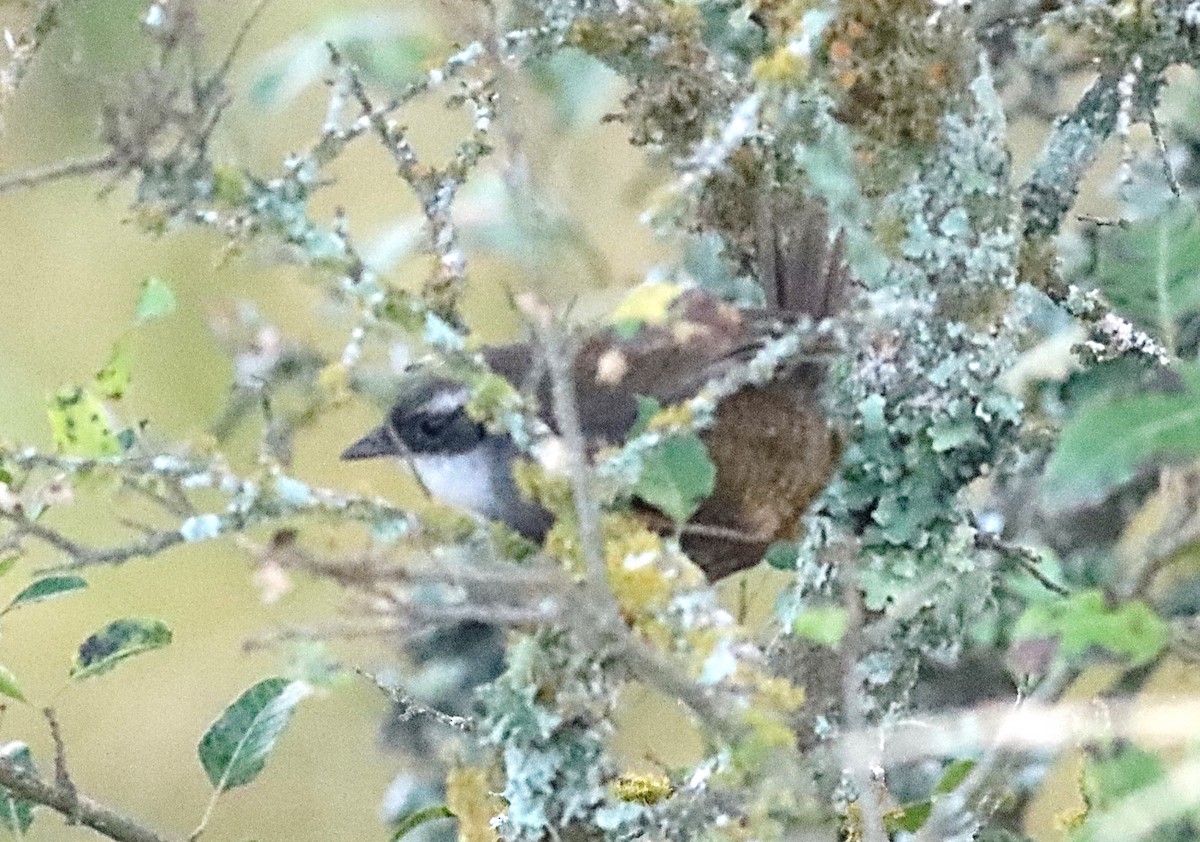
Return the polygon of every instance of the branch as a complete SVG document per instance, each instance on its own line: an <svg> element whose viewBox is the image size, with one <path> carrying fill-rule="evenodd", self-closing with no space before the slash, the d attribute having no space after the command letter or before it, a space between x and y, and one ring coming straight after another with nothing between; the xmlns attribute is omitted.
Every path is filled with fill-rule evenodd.
<svg viewBox="0 0 1200 842"><path fill-rule="evenodd" d="M0 758L0 783L12 797L25 800L53 809L68 819L76 821L117 842L176 842L174 837L164 835L140 823L75 791L73 786L51 783L3 758Z"/></svg>
<svg viewBox="0 0 1200 842"><path fill-rule="evenodd" d="M4 106L14 97L30 66L47 39L62 22L62 0L46 0L39 8L33 25L20 34L14 35L6 29L5 38L11 56L7 65L0 69L0 107Z"/></svg>
<svg viewBox="0 0 1200 842"><path fill-rule="evenodd" d="M26 189L66 178L87 176L115 169L119 163L114 155L105 155L96 157L63 161L40 167L0 175L0 194Z"/></svg>
<svg viewBox="0 0 1200 842"><path fill-rule="evenodd" d="M865 656L863 634L865 616L856 563L858 548L844 542L834 548L840 556L834 560L842 580L845 607L848 615L847 630L842 641L842 694L843 716L847 725L855 731L865 729L866 721L863 712L863 677L859 670L859 659ZM862 839L866 842L887 842L888 835L884 825L883 814L872 776L870 759L876 752L843 752L843 765L848 766L856 788Z"/></svg>
<svg viewBox="0 0 1200 842"><path fill-rule="evenodd" d="M73 569L96 565L119 564L135 558L152 556L183 542L185 538L179 530L167 530L153 531L139 541L126 545L108 548L95 548L76 542L57 531L30 520L15 512L0 507L0 518L13 522L19 535L32 537L57 549L69 556L70 561L61 565L57 565L55 569Z"/></svg>
<svg viewBox="0 0 1200 842"><path fill-rule="evenodd" d="M1122 73L1106 73L1097 79L1079 101L1072 114L1060 121L1049 139L1033 172L1021 189L1021 201L1025 216L1025 237L1053 236L1058 230L1065 215L1074 203L1080 183L1097 156L1101 145L1116 129L1120 103L1118 89Z"/></svg>
<svg viewBox="0 0 1200 842"><path fill-rule="evenodd" d="M974 539L975 547L981 550L995 552L1001 557L1002 561L1010 562L1030 575L1045 589L1061 597L1071 596L1070 589L1050 579L1040 568L1043 559L1034 551L1026 547L1007 543L998 536L989 532L977 531Z"/></svg>
<svg viewBox="0 0 1200 842"><path fill-rule="evenodd" d="M360 668L355 668L355 672L369 681L389 698L391 702L401 707L402 711L395 720L403 723L419 716L425 716L457 730L468 732L476 730L477 724L472 718L452 715L419 702L404 692L398 687L385 684L374 675Z"/></svg>
<svg viewBox="0 0 1200 842"><path fill-rule="evenodd" d="M555 325L549 312L544 306L525 296L521 307L531 319L536 334L543 349L550 382L553 414L564 444L589 595L593 608L612 618L619 616L615 599L609 586L601 525L601 510L591 488L592 468L588 459L585 440L577 408L573 375L574 351L562 329Z"/></svg>

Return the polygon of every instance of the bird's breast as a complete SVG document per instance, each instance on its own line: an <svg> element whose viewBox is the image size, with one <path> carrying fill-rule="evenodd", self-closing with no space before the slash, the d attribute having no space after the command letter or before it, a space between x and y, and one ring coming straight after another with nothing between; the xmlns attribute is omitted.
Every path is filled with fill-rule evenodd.
<svg viewBox="0 0 1200 842"><path fill-rule="evenodd" d="M455 454L413 453L411 463L420 480L432 496L444 502L476 513L486 518L503 522L530 540L541 541L552 521L549 513L520 494L513 479L512 468L518 451L508 438L488 435L475 448Z"/></svg>

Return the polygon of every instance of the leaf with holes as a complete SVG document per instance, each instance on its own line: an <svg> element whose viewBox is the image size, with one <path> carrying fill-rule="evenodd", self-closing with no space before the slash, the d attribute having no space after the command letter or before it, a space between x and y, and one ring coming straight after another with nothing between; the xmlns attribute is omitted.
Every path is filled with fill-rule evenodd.
<svg viewBox="0 0 1200 842"><path fill-rule="evenodd" d="M20 591L0 613L5 614L19 607L45 601L72 593L87 587L87 581L78 575L51 575L36 580Z"/></svg>
<svg viewBox="0 0 1200 842"><path fill-rule="evenodd" d="M57 449L65 454L89 457L112 456L122 453L123 447L114 430L108 413L99 397L86 389L66 387L52 395L47 411Z"/></svg>
<svg viewBox="0 0 1200 842"><path fill-rule="evenodd" d="M73 680L82 680L96 676L111 670L118 663L135 655L165 647L172 642L172 630L162 621L154 619L124 618L115 621L88 637L80 646L70 674Z"/></svg>
<svg viewBox="0 0 1200 842"><path fill-rule="evenodd" d="M289 722L297 704L312 692L310 685L302 681L292 681L282 678L271 678L260 682L247 690L224 711L205 733L198 746L199 759L214 789L219 793L252 782L265 766L266 759Z"/></svg>
<svg viewBox="0 0 1200 842"><path fill-rule="evenodd" d="M123 341L118 341L114 345L109 358L103 367L96 373L95 380L96 387L104 398L115 400L122 398L129 384L131 377L131 357L127 343Z"/></svg>
<svg viewBox="0 0 1200 842"><path fill-rule="evenodd" d="M24 836L29 830L33 822L35 802L15 797L8 789L0 787L0 824L15 835ZM8 764L31 774L35 774L36 770L30 750L24 742L14 741L0 746L0 759Z"/></svg>

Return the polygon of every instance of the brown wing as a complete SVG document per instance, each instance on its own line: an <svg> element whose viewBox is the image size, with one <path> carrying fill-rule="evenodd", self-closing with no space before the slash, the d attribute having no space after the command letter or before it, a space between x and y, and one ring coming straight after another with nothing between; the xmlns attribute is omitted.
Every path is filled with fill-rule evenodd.
<svg viewBox="0 0 1200 842"><path fill-rule="evenodd" d="M827 425L818 395L826 367L806 361L767 386L747 388L721 402L716 424L703 436L717 470L717 487L683 531L682 542L689 555L713 581L758 563L772 541L800 537L802 516L827 484L841 459L841 437ZM760 223L758 264L769 309L759 324L808 316L817 321L837 314L846 306L852 282L844 260L844 235L840 232L830 244L827 212L822 204L779 194L766 203Z"/></svg>
<svg viewBox="0 0 1200 842"><path fill-rule="evenodd" d="M574 375L579 413L585 435L592 446L621 444L636 421L639 397L650 397L667 406L692 397L707 381L735 362L739 349L748 346L750 323L742 312L705 292L694 290L686 292L672 305L669 319L662 325L643 325L632 335L620 335L614 327L602 330L585 339L576 357ZM528 394L535 395L542 418L553 428L547 373L527 343L486 348L483 353L489 366Z"/></svg>
<svg viewBox="0 0 1200 842"><path fill-rule="evenodd" d="M844 263L842 235L829 242L827 214L822 204L777 194L766 202L760 222L757 264L767 303L766 311L742 311L702 290L688 291L672 305L671 316L663 325L645 325L632 336L620 336L611 328L592 335L582 346L575 362L576 394L585 435L593 446L622 443L636 419L639 395L670 405L691 397L709 380L745 360L779 324L806 316L819 320L839 313L849 296L850 278ZM715 426L703 435L717 469L717 488L683 531L684 548L712 580L756 564L772 541L796 536L808 505L822 491L840 459L840 439L827 425L817 396L825 366L803 362L766 387L746 388L722 401ZM549 383L527 344L488 348L484 354L493 370L537 397L544 419L553 426L549 411ZM672 528L663 516L642 506L647 518L664 530Z"/></svg>

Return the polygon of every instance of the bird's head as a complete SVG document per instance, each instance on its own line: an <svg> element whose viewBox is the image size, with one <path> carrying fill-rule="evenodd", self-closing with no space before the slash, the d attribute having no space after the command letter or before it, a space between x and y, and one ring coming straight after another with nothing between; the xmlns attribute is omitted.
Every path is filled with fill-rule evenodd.
<svg viewBox="0 0 1200 842"><path fill-rule="evenodd" d="M466 453L480 446L487 434L483 425L468 414L469 387L463 383L430 371L414 370L406 376L400 393L382 424L370 431L343 452L341 459L352 460L388 456L403 458L425 456L452 456Z"/></svg>

